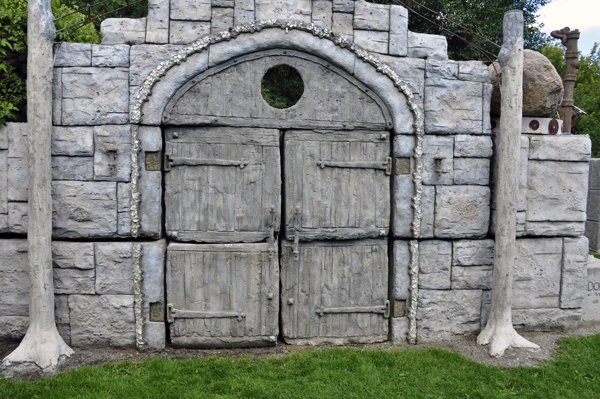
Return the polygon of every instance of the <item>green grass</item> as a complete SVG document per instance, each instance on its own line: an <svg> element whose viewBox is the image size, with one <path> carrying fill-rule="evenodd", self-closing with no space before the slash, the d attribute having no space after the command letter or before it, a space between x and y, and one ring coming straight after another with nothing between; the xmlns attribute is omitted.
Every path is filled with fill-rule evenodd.
<svg viewBox="0 0 600 399"><path fill-rule="evenodd" d="M600 259L600 254L593 252L589 251L591 252L588 253L598 259Z"/></svg>
<svg viewBox="0 0 600 399"><path fill-rule="evenodd" d="M0 379L0 398L259 398L545 398L598 398L600 394L600 335L589 337L564 339L555 357L538 368L503 368L477 364L459 354L440 349L418 350L367 350L333 349L299 352L282 358L250 359L213 358L181 361L160 359L137 363L128 362L86 367L35 382L16 381Z"/></svg>

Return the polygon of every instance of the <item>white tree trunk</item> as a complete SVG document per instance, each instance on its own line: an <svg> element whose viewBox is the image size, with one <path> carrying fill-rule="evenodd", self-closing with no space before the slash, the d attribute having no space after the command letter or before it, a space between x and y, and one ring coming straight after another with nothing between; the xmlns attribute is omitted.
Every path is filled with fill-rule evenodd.
<svg viewBox="0 0 600 399"><path fill-rule="evenodd" d="M27 74L28 158L29 193L28 220L28 257L30 272L30 283L29 328L23 340L17 349L4 359L3 366L8 367L24 363L34 363L46 373L54 373L61 357L68 357L73 353L58 333L55 322L51 243L52 229L51 170L52 96L53 62L52 48L55 32L50 0L28 0L28 63Z"/></svg>
<svg viewBox="0 0 600 399"><path fill-rule="evenodd" d="M515 331L512 322L511 302L512 298L512 283L516 246L516 227L520 142L522 120L523 72L523 15L521 11L512 10L504 15L504 44L498 57L502 68L501 103L500 129L497 152L498 166L498 176L497 180L495 250L491 310L487 325L478 337L477 342L482 345L489 344L489 352L491 356L502 356L505 350L511 347L539 349L537 345L526 340Z"/></svg>

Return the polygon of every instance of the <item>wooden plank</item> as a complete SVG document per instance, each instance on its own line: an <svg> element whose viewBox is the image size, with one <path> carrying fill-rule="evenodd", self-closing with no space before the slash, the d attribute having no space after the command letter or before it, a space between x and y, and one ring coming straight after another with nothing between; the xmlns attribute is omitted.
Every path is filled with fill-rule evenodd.
<svg viewBox="0 0 600 399"><path fill-rule="evenodd" d="M244 127L214 127L172 127L166 129L167 143L173 142L205 144L231 144L250 145L279 147L279 130L275 129L248 128ZM177 133L178 137L173 139L173 133Z"/></svg>

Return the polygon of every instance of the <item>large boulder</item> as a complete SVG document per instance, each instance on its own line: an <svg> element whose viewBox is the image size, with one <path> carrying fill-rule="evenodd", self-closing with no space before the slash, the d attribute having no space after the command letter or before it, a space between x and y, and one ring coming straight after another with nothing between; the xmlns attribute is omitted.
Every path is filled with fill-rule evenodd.
<svg viewBox="0 0 600 399"><path fill-rule="evenodd" d="M523 116L536 117L552 117L558 109L562 101L564 89L562 81L560 76L547 57L538 52L525 49L524 54L523 91ZM500 85L502 72L499 64L495 63L489 67L490 76L493 86L493 90L491 104L491 114L495 116L500 115L501 102Z"/></svg>

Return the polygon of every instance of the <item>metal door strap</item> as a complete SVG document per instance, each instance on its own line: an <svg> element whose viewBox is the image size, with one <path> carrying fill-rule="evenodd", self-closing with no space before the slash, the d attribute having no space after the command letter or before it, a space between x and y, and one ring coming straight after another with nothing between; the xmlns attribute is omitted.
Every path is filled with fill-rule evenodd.
<svg viewBox="0 0 600 399"><path fill-rule="evenodd" d="M211 318L236 318L241 322L246 316L241 309L237 312L229 311L206 312L198 311L183 310L175 309L172 304L169 303L167 306L167 320L169 323L173 323L175 318L180 318L193 319L200 318L198 319Z"/></svg>
<svg viewBox="0 0 600 399"><path fill-rule="evenodd" d="M318 308L316 311L317 314L322 317L326 314L333 314L356 313L380 313L384 315L384 318L389 318L390 312L390 301L386 299L385 305L381 306L352 307L326 308Z"/></svg>
<svg viewBox="0 0 600 399"><path fill-rule="evenodd" d="M372 169L386 170L386 175L391 175L392 171L392 158L388 157L386 161L364 162L339 162L327 161L321 160L316 163L322 170L326 167L347 168Z"/></svg>
<svg viewBox="0 0 600 399"><path fill-rule="evenodd" d="M243 158L239 160L232 160L210 159L204 159L181 157L175 157L171 158L168 154L165 154L165 171L170 171L172 166L237 166L241 169L244 169L249 163L249 161Z"/></svg>

